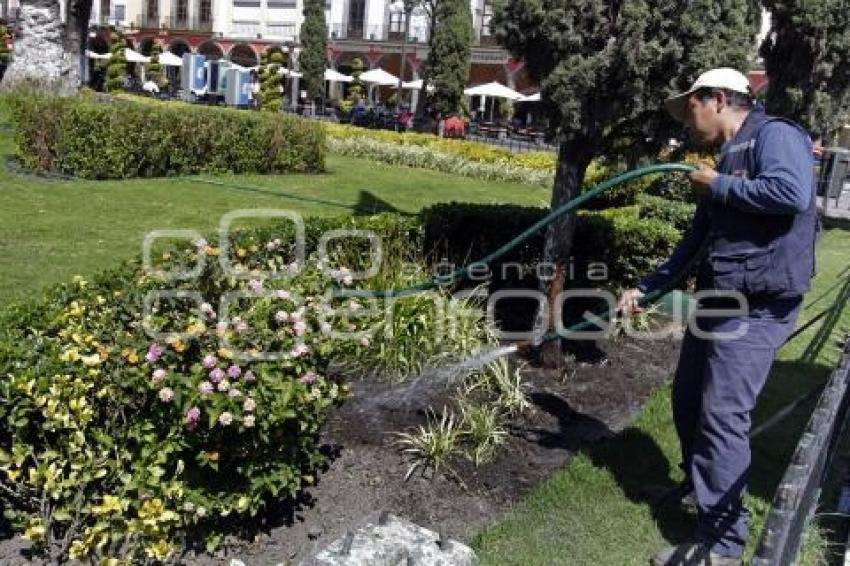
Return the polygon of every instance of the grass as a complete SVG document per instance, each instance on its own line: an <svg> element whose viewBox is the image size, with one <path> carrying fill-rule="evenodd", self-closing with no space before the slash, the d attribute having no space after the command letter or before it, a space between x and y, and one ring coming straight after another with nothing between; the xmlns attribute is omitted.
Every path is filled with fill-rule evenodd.
<svg viewBox="0 0 850 566"><path fill-rule="evenodd" d="M4 268L0 273L0 304L38 294L47 285L66 280L74 274L88 274L114 265L120 260L140 255L144 235L152 229L193 229L206 233L215 229L222 215L235 209L282 208L296 211L306 216L360 214L388 211L415 213L434 203L455 200L484 203L514 203L546 206L549 198L548 190L523 185L479 181L430 171L386 166L366 160L330 155L327 162L328 172L322 175L245 176L217 178L246 188L236 189L172 179L142 179L123 181L60 181L13 173L4 163L13 152L12 135L0 116L0 255Z"/></svg>
<svg viewBox="0 0 850 566"><path fill-rule="evenodd" d="M670 408L669 387L655 394L633 426L609 441L577 456L565 469L554 475L502 520L479 534L473 544L484 565L615 565L646 564L649 556L664 546L685 540L694 525L692 518L671 507L654 514L640 492L646 484L672 484L682 478L677 466L680 458ZM835 228L826 232L818 246L818 273L797 327L830 305L844 301L836 314L812 326L781 350L754 417L756 426L778 409L824 383L840 356L836 341L850 326L850 309L846 304L848 285L833 287L839 277L849 277L846 268L850 263L850 231ZM750 491L747 502L753 514L748 555L752 555L772 496L814 405L814 401L794 412L790 417L754 441ZM803 564L823 564L826 534L814 529L809 534Z"/></svg>

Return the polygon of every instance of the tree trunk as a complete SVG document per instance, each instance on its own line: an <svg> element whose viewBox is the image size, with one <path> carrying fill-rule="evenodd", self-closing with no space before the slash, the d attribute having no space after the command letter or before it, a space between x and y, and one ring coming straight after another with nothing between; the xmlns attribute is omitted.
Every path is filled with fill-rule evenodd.
<svg viewBox="0 0 850 566"><path fill-rule="evenodd" d="M12 60L3 78L2 87L8 89L25 82L33 81L64 94L72 94L80 87L85 49L88 33L88 23L91 7L91 0L68 1L66 24L62 23L59 0L22 0L20 8L20 35L14 45Z"/></svg>
<svg viewBox="0 0 850 566"><path fill-rule="evenodd" d="M551 266L548 270L550 277L540 282L541 290L548 299L549 307L548 318L545 322L547 330L554 330L557 317L563 317L557 297L565 289L567 282L567 273L574 231L576 224L574 212L560 218L548 226L543 257L544 265ZM551 206L553 210L578 196L586 169L592 158L593 153L590 149L590 142L580 141L560 144L558 163L554 183ZM546 368L561 369L564 363L560 338L542 344L539 350L541 364ZM537 320L538 325L542 323L543 312L539 312Z"/></svg>

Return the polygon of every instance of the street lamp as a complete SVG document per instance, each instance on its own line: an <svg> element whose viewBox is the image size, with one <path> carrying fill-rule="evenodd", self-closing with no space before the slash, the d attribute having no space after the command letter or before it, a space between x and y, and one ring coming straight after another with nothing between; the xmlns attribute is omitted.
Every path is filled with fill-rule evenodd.
<svg viewBox="0 0 850 566"><path fill-rule="evenodd" d="M401 57L399 78L398 83L397 106L401 106L402 91L402 86L405 68L406 49L409 33L411 14L415 6L416 0L395 0L390 6L390 12L397 14L404 14L404 28L401 49Z"/></svg>

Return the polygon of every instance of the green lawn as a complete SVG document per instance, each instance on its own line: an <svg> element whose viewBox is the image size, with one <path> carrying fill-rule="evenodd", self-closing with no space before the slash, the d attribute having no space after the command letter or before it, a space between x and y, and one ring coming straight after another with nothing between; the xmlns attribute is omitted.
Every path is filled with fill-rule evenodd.
<svg viewBox="0 0 850 566"><path fill-rule="evenodd" d="M646 564L649 556L666 545L683 541L693 528L693 519L670 507L654 514L640 493L644 485L670 483L680 480L678 447L669 406L669 389L662 390L653 397L634 425L615 438L575 458L565 469L554 475L503 520L480 534L474 545L484 565L613 565ZM850 289L847 268L850 262L850 230L832 229L825 234L818 247L819 272L798 326L832 304L844 302L835 315L817 323L783 348L756 411L755 424L825 381L840 356L836 341L850 326L850 310L846 303ZM795 411L790 417L754 441L751 489L748 504L754 515L749 552L753 552L765 513L790 456L811 413L812 403ZM818 564L823 552L824 539L816 533L810 535L805 564ZM840 276L846 282L834 287Z"/></svg>
<svg viewBox="0 0 850 566"><path fill-rule="evenodd" d="M305 215L344 215L396 210L412 214L433 203L451 201L548 205L549 191L531 186L481 181L429 171L386 166L370 161L331 155L327 160L328 173L323 175L243 176L217 179L242 186L238 189L167 179L118 181L62 181L15 174L6 167L5 158L13 152L11 133L0 125L0 253L4 269L0 273L0 304L37 293L46 285L69 279L74 274L86 274L115 265L118 260L140 255L144 235L150 230L171 228L195 229L205 233L216 228L222 215L234 209L281 208L294 210Z"/></svg>

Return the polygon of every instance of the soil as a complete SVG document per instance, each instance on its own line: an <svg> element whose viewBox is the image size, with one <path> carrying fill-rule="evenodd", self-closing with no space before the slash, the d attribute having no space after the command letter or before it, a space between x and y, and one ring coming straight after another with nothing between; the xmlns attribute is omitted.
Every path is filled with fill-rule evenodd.
<svg viewBox="0 0 850 566"><path fill-rule="evenodd" d="M322 437L330 460L316 482L297 502L289 502L251 525L244 525L248 532L214 556L185 556L183 563L197 565L228 564L235 557L249 566L294 564L320 550L365 520L387 511L466 543L480 530L493 522L555 471L565 466L573 455L629 426L651 394L669 380L678 355L678 340L640 341L622 337L603 344L604 351L594 347L574 351L565 372L528 367L524 370L533 407L509 425L509 437L492 462L477 468L463 458L452 464L452 473L414 474L405 482L409 465L395 445L393 433L426 423L426 407L441 409L451 395L443 387L405 407L384 400L389 386L368 379L350 383L353 397L331 415ZM17 536L0 542L0 566L30 563L20 554L26 545Z"/></svg>

